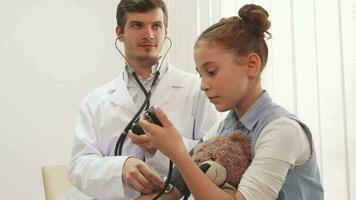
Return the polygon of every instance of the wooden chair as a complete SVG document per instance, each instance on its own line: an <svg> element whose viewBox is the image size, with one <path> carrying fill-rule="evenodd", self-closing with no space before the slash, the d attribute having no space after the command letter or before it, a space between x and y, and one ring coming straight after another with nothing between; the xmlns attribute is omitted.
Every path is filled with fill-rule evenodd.
<svg viewBox="0 0 356 200"><path fill-rule="evenodd" d="M65 165L59 165L55 166L43 166L42 169L42 173L44 188L46 200L54 200L62 193L71 187L71 183L69 181L67 177L67 166Z"/></svg>

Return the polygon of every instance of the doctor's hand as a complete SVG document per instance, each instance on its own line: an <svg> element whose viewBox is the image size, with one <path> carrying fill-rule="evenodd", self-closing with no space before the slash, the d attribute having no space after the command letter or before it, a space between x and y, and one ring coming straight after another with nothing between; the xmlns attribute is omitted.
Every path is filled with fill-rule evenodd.
<svg viewBox="0 0 356 200"><path fill-rule="evenodd" d="M157 150L147 137L146 135L137 135L135 134L130 130L128 135L131 140L133 144L135 144L139 146L143 149L150 154L155 154Z"/></svg>
<svg viewBox="0 0 356 200"><path fill-rule="evenodd" d="M162 180L161 179L159 174L145 163L141 160L134 158L128 158L125 163L123 167L122 177L124 182L133 188L137 191L141 193L146 194L161 190L164 186L164 181Z"/></svg>
<svg viewBox="0 0 356 200"><path fill-rule="evenodd" d="M142 116L140 117L139 124L144 130L146 134L147 139L151 141L153 145L172 160L175 161L176 158L183 154L187 154L187 151L182 139L182 136L169 120L167 116L163 112L159 107L155 107L155 113L157 117L160 121L162 123L163 127L154 124L149 122Z"/></svg>
<svg viewBox="0 0 356 200"><path fill-rule="evenodd" d="M136 200L151 200L159 193L150 193L152 194L148 194L142 195L135 199Z"/></svg>

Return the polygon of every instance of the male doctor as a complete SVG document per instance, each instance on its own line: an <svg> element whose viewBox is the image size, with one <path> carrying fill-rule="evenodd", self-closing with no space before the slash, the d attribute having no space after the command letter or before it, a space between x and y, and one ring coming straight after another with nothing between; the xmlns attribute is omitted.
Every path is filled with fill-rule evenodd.
<svg viewBox="0 0 356 200"><path fill-rule="evenodd" d="M165 43L168 44L167 33L168 16L166 6L163 0L122 0L118 5L116 17L117 21L116 33L118 40L124 44L124 54L126 62L123 62L123 70L116 79L96 89L85 98L77 116L75 135L72 157L69 167L69 179L80 191L94 199L106 200L131 199L138 197L141 193L145 194L162 189L163 185L162 177L167 175L169 160L161 152L157 151L144 135L139 136L129 132L122 149L122 155L114 156L115 146L120 135L144 102L146 97L134 75L134 71L147 92L150 90L155 76L159 72L158 79L152 87L152 93L149 104L158 106L167 113L182 134L187 148L190 150L218 120L215 109L199 89L199 78L179 70L171 65L161 55L165 53L161 50Z"/></svg>

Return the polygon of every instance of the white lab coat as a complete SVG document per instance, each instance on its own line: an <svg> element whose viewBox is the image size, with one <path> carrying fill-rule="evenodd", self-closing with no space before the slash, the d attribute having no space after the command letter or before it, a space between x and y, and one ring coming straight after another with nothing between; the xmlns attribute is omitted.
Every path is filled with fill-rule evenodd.
<svg viewBox="0 0 356 200"><path fill-rule="evenodd" d="M122 168L126 159L130 156L142 159L145 158L146 163L151 166L163 176L167 175L169 160L161 152L157 151L153 156L146 153L138 146L133 144L127 136L123 149L123 156L113 156L116 142L119 136L122 132L127 124L139 109L133 101L127 89L122 73L118 78L107 84L95 90L86 97L78 113L72 157L69 167L69 178L74 185L82 192L97 199L104 200L133 199L140 195L122 181ZM193 75L179 70L170 65L160 79L152 95L150 103L160 107L168 116L172 122L183 136L183 140L189 150L192 148L198 140L202 138L207 131L218 121L218 116L214 107L208 100L205 95L199 88L199 79Z"/></svg>

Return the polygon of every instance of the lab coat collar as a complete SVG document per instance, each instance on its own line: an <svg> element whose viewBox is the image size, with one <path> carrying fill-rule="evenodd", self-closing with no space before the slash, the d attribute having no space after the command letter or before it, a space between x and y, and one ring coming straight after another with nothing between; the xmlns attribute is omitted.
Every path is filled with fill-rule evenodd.
<svg viewBox="0 0 356 200"><path fill-rule="evenodd" d="M153 79L157 71L159 70L160 74L161 75L165 73L167 70L169 64L168 63L167 59L160 58L158 62L152 66L152 71L149 78L147 80ZM125 69L123 72L123 77L127 85L129 84L129 80L134 78L132 76L133 70L127 63L126 61L125 63ZM139 79L139 80L143 82L143 80L141 76L139 75L137 75ZM160 80L160 75L159 77Z"/></svg>
<svg viewBox="0 0 356 200"><path fill-rule="evenodd" d="M167 62L167 70L162 76L161 74L157 84L151 97L151 102L155 103L162 106L167 103L171 100L175 98L175 92L173 92L173 88L178 88L187 87L189 83L184 82L184 80L176 77L177 73L181 73ZM117 86L116 90L112 93L111 101L112 103L129 110L135 114L139 108L137 107L127 89L127 85L124 79L125 68L121 73L119 78L117 80L116 86Z"/></svg>

